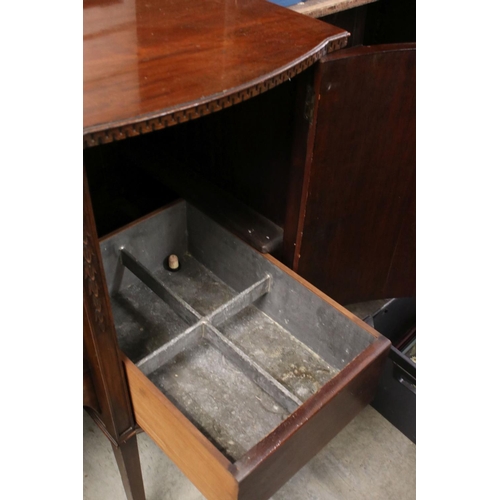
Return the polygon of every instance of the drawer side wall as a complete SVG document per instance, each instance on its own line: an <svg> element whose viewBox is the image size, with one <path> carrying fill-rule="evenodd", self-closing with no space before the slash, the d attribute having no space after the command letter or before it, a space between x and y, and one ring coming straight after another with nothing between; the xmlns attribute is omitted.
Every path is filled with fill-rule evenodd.
<svg viewBox="0 0 500 500"><path fill-rule="evenodd" d="M187 219L189 239L189 250L193 256L236 291L240 291L251 285L268 274L272 276L271 292L255 302L256 306L320 356L334 368L342 369L374 341L375 337L340 311L298 282L296 278L283 271L255 250L212 221L194 207L187 205Z"/></svg>
<svg viewBox="0 0 500 500"><path fill-rule="evenodd" d="M244 457L232 466L235 470L235 476L239 483L239 500L265 500L269 498L324 447L337 434L373 399L384 363L391 343L386 338L380 338L364 353L346 368L343 373L334 379L300 408L274 432L263 440Z"/></svg>
<svg viewBox="0 0 500 500"><path fill-rule="evenodd" d="M229 470L230 463L149 380L129 359L123 356L125 368L128 379L132 403L137 423L180 469L208 500L236 500L238 493L238 486L236 481Z"/></svg>
<svg viewBox="0 0 500 500"><path fill-rule="evenodd" d="M137 221L106 237L101 239L100 246L108 290L111 295L120 289L139 283L138 278L122 266L120 258L120 249L123 247L149 269L154 271L161 267L164 260L170 254L182 255L187 249L186 202L177 202L166 209L164 208Z"/></svg>

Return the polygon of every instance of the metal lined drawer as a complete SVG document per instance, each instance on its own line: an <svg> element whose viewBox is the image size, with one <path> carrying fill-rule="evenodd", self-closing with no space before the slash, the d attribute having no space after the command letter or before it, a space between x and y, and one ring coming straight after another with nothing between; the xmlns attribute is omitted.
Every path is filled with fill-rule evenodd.
<svg viewBox="0 0 500 500"><path fill-rule="evenodd" d="M389 345L388 341L270 256L261 254L185 202L179 202L113 234L100 243L119 343L123 352L135 414L139 424L209 499L267 499L338 432L372 398ZM180 267L177 272L170 271L164 263L170 254L178 255Z"/></svg>

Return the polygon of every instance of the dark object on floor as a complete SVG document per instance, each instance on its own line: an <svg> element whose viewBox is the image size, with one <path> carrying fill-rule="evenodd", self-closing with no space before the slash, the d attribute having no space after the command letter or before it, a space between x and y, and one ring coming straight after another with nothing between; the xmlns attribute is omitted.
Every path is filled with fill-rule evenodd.
<svg viewBox="0 0 500 500"><path fill-rule="evenodd" d="M371 405L412 441L416 444L416 365L409 355L416 359L416 298L403 298L399 299L393 299L372 316L368 316L365 321L393 342L376 395Z"/></svg>

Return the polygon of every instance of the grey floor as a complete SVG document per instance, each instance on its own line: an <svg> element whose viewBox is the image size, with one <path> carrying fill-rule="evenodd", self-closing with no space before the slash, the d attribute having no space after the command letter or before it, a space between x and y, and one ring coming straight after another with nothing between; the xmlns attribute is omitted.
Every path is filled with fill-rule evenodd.
<svg viewBox="0 0 500 500"><path fill-rule="evenodd" d="M273 496L273 500L407 500L415 498L415 445L372 408L368 406L313 459ZM109 442L85 412L84 417L84 500L126 500L117 466ZM147 500L200 500L204 498L190 482L146 434L142 432L138 439Z"/></svg>
<svg viewBox="0 0 500 500"><path fill-rule="evenodd" d="M416 463L416 446L369 405L312 460L273 496L273 500L409 500L416 497L415 467ZM84 472L84 500L126 500L117 466L109 442L88 415L84 411ZM138 437L142 469L147 500L200 500L204 498L192 484L146 434L142 433ZM361 317L373 311L373 307L357 309L353 306L348 308Z"/></svg>

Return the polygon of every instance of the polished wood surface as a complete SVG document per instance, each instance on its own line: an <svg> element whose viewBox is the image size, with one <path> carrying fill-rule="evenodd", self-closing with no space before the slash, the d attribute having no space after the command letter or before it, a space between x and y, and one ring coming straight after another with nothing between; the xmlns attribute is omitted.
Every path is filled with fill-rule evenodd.
<svg viewBox="0 0 500 500"><path fill-rule="evenodd" d="M414 222L416 145L415 128L415 70L416 54L415 43L347 49L326 57L320 64L319 103L312 165L309 172L307 204L301 214L303 225L302 238L297 243L294 268L299 274L336 300L344 304L388 297L415 295L415 227Z"/></svg>
<svg viewBox="0 0 500 500"><path fill-rule="evenodd" d="M345 46L348 34L344 30L301 16L262 0L208 0L204 2L164 0L124 0L113 2L105 0L86 0L84 7L84 147L107 143L157 130L221 110L265 92L299 74L332 50ZM128 499L142 500L144 496L137 445L135 439L136 425L123 369L120 361L110 305L105 284L88 184L85 175L84 184L84 336L85 349L84 402L94 419L112 443ZM209 462L205 474L201 473L209 446L201 441L201 448L178 427L181 436L195 447L187 449L185 466L193 471L192 480L216 500L237 495L234 479L227 470L227 462L217 451ZM140 422L151 433L160 432L161 423L149 417ZM172 417L172 412L149 402L145 411L158 410L162 417ZM161 445L168 448L175 440L170 434L168 440L160 439ZM136 402L136 415L140 414L140 397Z"/></svg>
<svg viewBox="0 0 500 500"><path fill-rule="evenodd" d="M122 440L124 435L131 433L135 426L123 370L120 360L119 351L109 298L103 270L99 245L93 215L86 175L84 175L83 245L83 262L84 350L87 360L86 364L92 380L100 410L98 415L94 415L101 427L105 426L108 436L117 446Z"/></svg>
<svg viewBox="0 0 500 500"><path fill-rule="evenodd" d="M118 3L91 1L84 4L84 145L90 146L148 132L193 119L253 97L296 75L311 65L327 52L345 45L348 34L343 30L262 0L205 0L202 4L195 0L124 0Z"/></svg>
<svg viewBox="0 0 500 500"><path fill-rule="evenodd" d="M334 111L327 98L326 108L318 99L326 70L317 73L311 66L332 50L347 45L347 31L295 13L262 0L128 0L84 0L84 147L103 144L102 149L130 142L133 147L155 134L168 160L169 148L161 132L115 144L106 144L189 121L255 97L301 73L296 84L289 81L290 93L283 95L283 103L297 102L296 109L281 116L276 123L288 123L294 111L303 121L295 125L295 135L284 131L276 147L281 153L271 157L272 147L264 148L260 158L254 151L246 156L246 166L237 170L242 154L259 144L250 131L261 126L265 113L247 121L245 112L231 109L212 137L207 131L218 119L200 127L200 143L187 133L189 149L204 149L212 157L210 143L217 142L220 155L215 154L207 169L220 170L212 176L238 183L243 187L232 193L280 225L293 228L289 245L296 266L317 260L318 252L307 245L315 243L310 209L311 187L316 181L323 196L331 178L315 174L317 138L325 139L331 129L321 113ZM137 422L210 500L266 499L340 430L372 396L389 342L370 331L377 339L369 349L349 365L343 376L335 378L241 460L232 465L210 442L128 359L121 360L102 268L88 187L85 179L84 236L84 335L88 369L84 378L88 404L95 419L112 442L128 498L142 499L144 494L135 434ZM397 235L397 253L391 272L395 282L399 282L396 263L404 261L408 241L400 230ZM137 187L138 164L129 170L132 186ZM295 248L295 236L304 232L304 247ZM334 113L339 128L350 121ZM236 123L244 124L231 135L224 132ZM234 146L233 156L226 152L228 143ZM309 103L309 87L317 98ZM305 163L309 169L295 177ZM246 139L240 144L235 141L244 133ZM289 141L297 143L289 154ZM179 132L190 123L175 127ZM104 151L95 151L96 156L105 156ZM273 130L276 120L266 126ZM147 144L140 159L145 160ZM287 161L290 153L296 164ZM336 150L328 152L336 159ZM109 148L110 157L117 151ZM300 194L293 205L295 193Z"/></svg>
<svg viewBox="0 0 500 500"><path fill-rule="evenodd" d="M301 189L300 180L291 166L292 148L300 149L304 141L301 130L294 134L294 123L303 121L305 102L305 92L298 91L314 72L314 66L275 88L250 100L208 116L149 134L84 150L84 157L87 168L98 232L103 235L173 200L176 193L165 188L147 173L152 167L164 176L169 176L172 165L184 165L276 224L283 229L290 204L296 201L293 195L287 196L289 183L294 182ZM189 198L187 192L178 192L181 196Z"/></svg>

